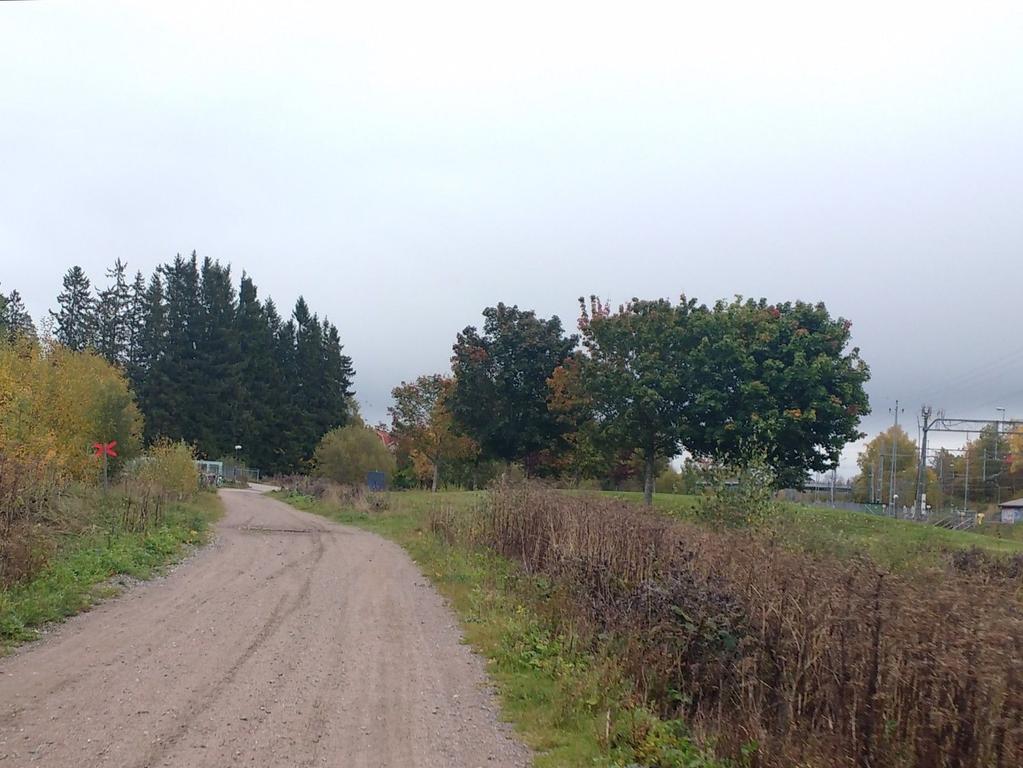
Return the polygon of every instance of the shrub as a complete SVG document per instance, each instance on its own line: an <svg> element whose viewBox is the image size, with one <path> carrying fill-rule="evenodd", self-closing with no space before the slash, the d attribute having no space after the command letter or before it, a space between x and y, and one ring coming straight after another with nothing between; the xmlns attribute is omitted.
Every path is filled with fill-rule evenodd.
<svg viewBox="0 0 1023 768"><path fill-rule="evenodd" d="M119 457L110 463L115 472L123 461L138 454L142 420L124 374L95 353L73 352L59 345L45 346L23 343L16 345L0 344L0 444L8 457L30 464L40 464L68 479L95 482L101 477L101 463L91 455L90 446L96 442L117 440Z"/></svg>
<svg viewBox="0 0 1023 768"><path fill-rule="evenodd" d="M368 472L381 471L389 477L395 470L395 460L374 431L357 423L332 430L323 437L314 452L314 475L348 485L365 485Z"/></svg>
<svg viewBox="0 0 1023 768"><path fill-rule="evenodd" d="M199 489L199 473L195 461L195 453L193 447L182 441L176 442L163 438L154 443L139 460L135 462L131 468L131 476L141 487L141 492L148 492L167 498L182 500L193 495Z"/></svg>

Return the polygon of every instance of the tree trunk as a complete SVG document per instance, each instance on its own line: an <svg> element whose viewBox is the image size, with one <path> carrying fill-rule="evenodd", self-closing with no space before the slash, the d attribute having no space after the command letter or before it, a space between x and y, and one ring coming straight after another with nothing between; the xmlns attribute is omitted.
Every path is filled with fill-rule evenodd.
<svg viewBox="0 0 1023 768"><path fill-rule="evenodd" d="M433 470L432 487L432 492L436 493L438 489L439 479L439 462L434 462Z"/></svg>
<svg viewBox="0 0 1023 768"><path fill-rule="evenodd" d="M646 506L652 506L652 500L654 489L654 450L648 449L645 453L644 493L644 502Z"/></svg>

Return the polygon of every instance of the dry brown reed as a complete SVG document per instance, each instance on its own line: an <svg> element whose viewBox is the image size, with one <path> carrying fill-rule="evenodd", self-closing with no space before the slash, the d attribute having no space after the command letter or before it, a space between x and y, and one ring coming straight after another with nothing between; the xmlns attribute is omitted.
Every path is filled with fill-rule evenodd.
<svg viewBox="0 0 1023 768"><path fill-rule="evenodd" d="M550 577L561 591L553 609L580 634L614 651L646 700L667 716L684 717L724 755L738 757L744 746L756 744L752 765L970 768L1023 766L1023 624L1018 573L1000 565L970 568L960 563L921 577L887 573L869 561L816 558L745 531L711 531L641 511L632 505L595 498L572 497L533 485L499 485L468 520L450 511L433 516L433 529L450 539L491 548L532 572Z"/></svg>

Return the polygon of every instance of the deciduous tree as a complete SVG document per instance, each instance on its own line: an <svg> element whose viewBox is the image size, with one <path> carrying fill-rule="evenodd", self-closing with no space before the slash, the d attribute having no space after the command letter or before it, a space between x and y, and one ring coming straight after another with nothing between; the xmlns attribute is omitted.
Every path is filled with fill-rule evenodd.
<svg viewBox="0 0 1023 768"><path fill-rule="evenodd" d="M547 406L547 380L572 352L577 342L577 336L565 336L559 318L541 319L535 313L502 304L484 310L483 333L470 325L459 333L453 348L452 367L455 385L448 400L449 407L461 431L476 441L485 457L511 461L522 461L528 474L541 471L541 455L555 447L564 427Z"/></svg>
<svg viewBox="0 0 1023 768"><path fill-rule="evenodd" d="M694 364L701 359L695 354L705 335L709 311L684 295L676 305L666 300L643 301L636 299L613 312L593 296L588 309L584 299L580 299L581 312L580 323L586 355L582 359L582 378L603 435L621 449L642 453L644 468L644 497L646 504L651 505L658 458L675 456L696 431L692 416L693 403L702 395L705 372Z"/></svg>
<svg viewBox="0 0 1023 768"><path fill-rule="evenodd" d="M832 318L823 304L789 303L770 305L765 299L717 302L705 332L707 337L699 349L700 390L695 399L693 426L686 444L691 451L741 466L755 456L765 456L779 486L801 488L809 472L825 472L837 465L843 446L861 436L858 426L861 417L870 411L864 387L870 373L857 348L850 348L850 323L841 318Z"/></svg>
<svg viewBox="0 0 1023 768"><path fill-rule="evenodd" d="M446 462L471 457L478 449L470 438L455 433L452 414L448 409L446 402L454 387L454 379L435 374L421 377L410 383L403 382L392 390L393 405L387 409L392 420L392 433L405 444L415 463L419 455L429 463L432 476L432 491L437 492L442 467Z"/></svg>

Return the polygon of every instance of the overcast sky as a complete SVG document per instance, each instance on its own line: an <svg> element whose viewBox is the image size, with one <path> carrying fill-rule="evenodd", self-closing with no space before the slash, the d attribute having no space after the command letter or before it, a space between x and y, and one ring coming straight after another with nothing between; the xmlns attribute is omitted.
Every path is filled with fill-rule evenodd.
<svg viewBox="0 0 1023 768"><path fill-rule="evenodd" d="M299 294L338 325L357 368L357 394L370 420L384 419L390 388L402 379L447 369L454 334L499 300L557 315L572 329L579 295L599 294L613 301L686 294L708 301L737 294L817 301L853 322L854 338L872 369L870 432L890 424L889 406L898 397L909 413L926 400L957 415L994 417L998 405L1023 418L1023 4L1016 2L707 3L481 2L60 2L0 2L0 284L19 289L36 318L52 307L67 266L79 263L96 283L117 257L146 273L178 252L214 257L252 274L261 292L288 308Z"/></svg>

